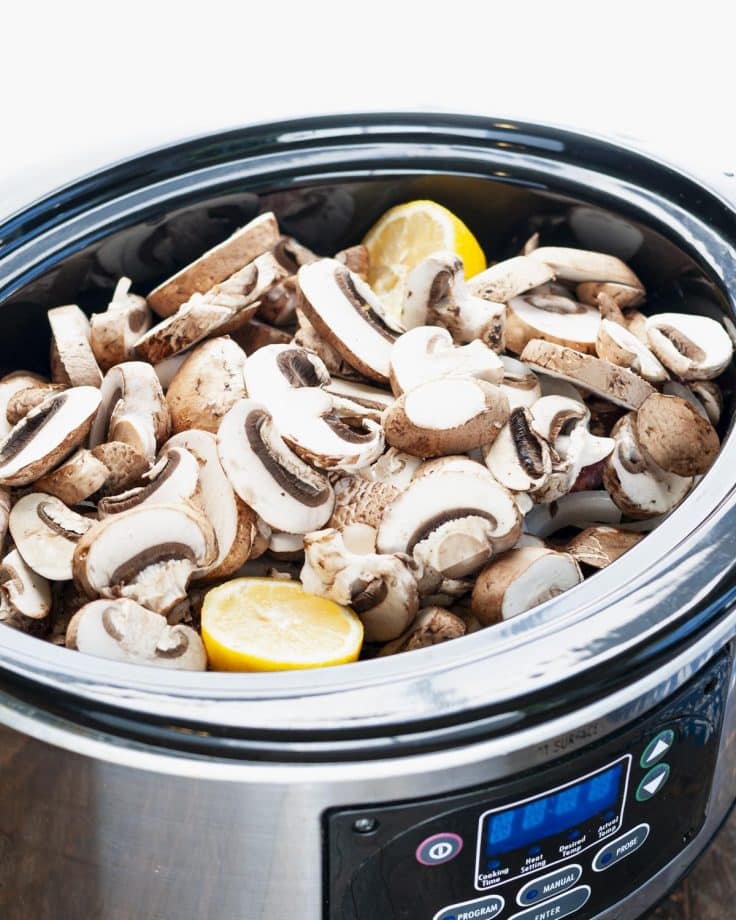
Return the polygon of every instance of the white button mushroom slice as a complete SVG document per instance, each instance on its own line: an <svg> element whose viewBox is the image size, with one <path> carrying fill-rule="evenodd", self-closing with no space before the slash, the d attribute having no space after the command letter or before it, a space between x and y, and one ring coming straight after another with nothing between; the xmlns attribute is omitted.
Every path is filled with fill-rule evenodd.
<svg viewBox="0 0 736 920"><path fill-rule="evenodd" d="M611 282L632 287L644 292L644 286L635 273L618 257L595 251L561 247L539 247L529 254L530 258L543 262L554 271L558 280L570 282Z"/></svg>
<svg viewBox="0 0 736 920"><path fill-rule="evenodd" d="M524 518L524 529L530 535L545 539L558 531L571 526L582 529L599 524L619 525L622 518L622 511L614 502L608 492L600 490L574 492L564 495L560 499L548 504L537 504Z"/></svg>
<svg viewBox="0 0 736 920"><path fill-rule="evenodd" d="M578 534L567 543L566 551L580 563L598 569L604 568L615 561L632 548L642 539L642 535L607 526L598 526L587 528Z"/></svg>
<svg viewBox="0 0 736 920"><path fill-rule="evenodd" d="M188 584L195 570L205 568L213 562L217 554L216 539L211 525L200 511L188 502L175 505L160 504L144 505L107 517L95 523L78 542L73 557L74 581L91 597L129 597L157 613L165 613L186 596Z"/></svg>
<svg viewBox="0 0 736 920"><path fill-rule="evenodd" d="M666 395L679 397L689 403L696 412L704 419L710 419L706 409L691 387L672 380L667 380L662 387L662 392Z"/></svg>
<svg viewBox="0 0 736 920"><path fill-rule="evenodd" d="M112 298L105 313L95 313L90 318L90 345L100 368L104 371L115 365L131 359L134 355L134 349L137 341L151 326L151 314L145 299L140 296L130 293L131 282L129 278L121 278L115 288Z"/></svg>
<svg viewBox="0 0 736 920"><path fill-rule="evenodd" d="M73 511L57 498L45 493L35 492L24 496L13 506L9 518L9 529L16 547L27 564L36 573L47 579L60 582L72 580L72 559L77 542L92 526L94 521Z"/></svg>
<svg viewBox="0 0 736 920"><path fill-rule="evenodd" d="M201 638L192 628L180 624L169 626L165 618L128 599L93 601L83 606L70 621L66 636L66 646L85 654L128 663L194 671L205 671L207 666L207 656Z"/></svg>
<svg viewBox="0 0 736 920"><path fill-rule="evenodd" d="M12 501L11 490L0 487L0 555L1 557L8 529L9 517Z"/></svg>
<svg viewBox="0 0 736 920"><path fill-rule="evenodd" d="M390 381L394 394L398 396L425 382L457 376L479 378L491 383L500 384L504 375L504 367L498 355L481 342L473 342L463 346L456 346L449 332L441 327L421 326L410 330L397 339L391 351L390 362Z"/></svg>
<svg viewBox="0 0 736 920"><path fill-rule="evenodd" d="M464 452L493 442L509 416L508 400L498 387L479 379L466 377L453 377L443 380L433 380L420 385L405 393L383 414L383 426L387 443L415 456L427 458Z"/></svg>
<svg viewBox="0 0 736 920"><path fill-rule="evenodd" d="M361 523L377 529L387 506L401 491L390 482L368 480L359 475L342 474L332 482L335 495L335 506L331 517L328 522L330 527L342 531L351 524Z"/></svg>
<svg viewBox="0 0 736 920"><path fill-rule="evenodd" d="M380 389L355 382L340 380L333 380L323 387L332 397L334 410L341 420L351 425L359 425L363 419L369 419L380 424L383 412L394 400L394 396L389 392Z"/></svg>
<svg viewBox="0 0 736 920"><path fill-rule="evenodd" d="M727 332L718 322L706 316L674 313L662 313L647 318L647 334L650 347L665 366L674 374L683 380L699 380L715 378L725 370L732 358L733 345Z"/></svg>
<svg viewBox="0 0 736 920"><path fill-rule="evenodd" d="M525 365L520 361L509 356L503 355L499 357L503 366L503 377L499 385L509 402L509 406L511 410L522 407L528 408L541 397L542 393L540 382L536 375Z"/></svg>
<svg viewBox="0 0 736 920"><path fill-rule="evenodd" d="M584 405L584 399L581 389L562 379L538 372L537 375L540 385L542 397L555 395L574 400Z"/></svg>
<svg viewBox="0 0 736 920"><path fill-rule="evenodd" d="M258 216L221 243L209 250L150 292L147 299L150 306L159 316L166 317L172 315L195 293L203 294L232 275L242 267L277 245L280 237L277 221L272 212L267 212Z"/></svg>
<svg viewBox="0 0 736 920"><path fill-rule="evenodd" d="M523 255L505 260L492 266L468 280L468 287L471 293L483 299L499 303L505 303L529 290L540 286L554 280L554 272L547 264Z"/></svg>
<svg viewBox="0 0 736 920"><path fill-rule="evenodd" d="M705 474L717 457L720 447L718 435L708 419L703 417L689 402L677 396L655 393L643 403L636 414L635 426L638 443L646 455L658 466L668 472L687 477Z"/></svg>
<svg viewBox="0 0 736 920"><path fill-rule="evenodd" d="M274 529L290 533L306 533L322 527L331 516L334 504L334 492L326 477L308 465L292 452L278 433L271 417L265 406L252 400L242 400L233 406L222 421L217 437L219 458L235 493Z"/></svg>
<svg viewBox="0 0 736 920"><path fill-rule="evenodd" d="M334 259L322 259L299 269L298 282L303 297L302 310L319 335L338 352L344 361L369 379L384 383L388 381L390 352L396 335L380 318L384 311L381 303L366 282Z"/></svg>
<svg viewBox="0 0 736 920"><path fill-rule="evenodd" d="M529 533L524 532L520 536L513 548L521 548L531 546L544 548L545 546L544 540Z"/></svg>
<svg viewBox="0 0 736 920"><path fill-rule="evenodd" d="M597 334L601 319L598 309L576 301L569 296L566 290L557 285L546 285L541 288L533 289L525 294L511 299L506 306L506 329L505 338L507 350L520 355L528 342L534 339L540 339L594 354Z"/></svg>
<svg viewBox="0 0 736 920"><path fill-rule="evenodd" d="M213 335L222 335L247 323L255 312L262 296L272 285L283 277L285 272L271 254L260 256L227 279L209 290L204 294L196 293L173 314L141 337L136 344L136 353L152 364L156 364L189 348L206 337Z"/></svg>
<svg viewBox="0 0 736 920"><path fill-rule="evenodd" d="M0 438L5 437L10 431L12 426L7 419L7 407L13 395L20 391L48 383L43 377L28 371L19 370L0 378Z"/></svg>
<svg viewBox="0 0 736 920"><path fill-rule="evenodd" d="M258 311L259 317L267 323L277 326L288 325L295 320L297 308L300 302L300 297L296 274L300 266L316 261L318 257L310 250L289 237L282 237L271 252L289 276L269 289L264 295Z"/></svg>
<svg viewBox="0 0 736 920"><path fill-rule="evenodd" d="M73 304L55 308L47 311L52 334L51 359L52 381L70 386L90 386L99 387L102 380L102 374L96 360L90 344L90 321L78 306Z"/></svg>
<svg viewBox="0 0 736 920"><path fill-rule="evenodd" d="M170 412L172 431L176 433L192 429L199 429L216 433L223 416L237 400L246 396L246 391L243 374L246 363L246 354L230 337L219 337L205 342L193 349L172 380L166 395L166 401Z"/></svg>
<svg viewBox="0 0 736 920"><path fill-rule="evenodd" d="M298 534L288 534L276 531L273 531L270 538L268 548L268 552L272 558L278 561L300 561L304 555L304 535Z"/></svg>
<svg viewBox="0 0 736 920"><path fill-rule="evenodd" d="M368 249L365 245L359 244L338 251L335 255L335 259L345 265L348 269L366 280L370 269L370 254Z"/></svg>
<svg viewBox="0 0 736 920"><path fill-rule="evenodd" d="M645 298L645 290L640 287L614 282L603 282L590 281L579 283L576 287L576 296L581 302L594 306L599 305L601 294L611 298L617 304L620 309L625 309L635 307L641 304Z"/></svg>
<svg viewBox="0 0 736 920"><path fill-rule="evenodd" d="M415 473L422 463L422 459L410 455L391 446L377 461L370 466L358 471L359 476L370 481L388 483L400 490L404 489L412 479Z"/></svg>
<svg viewBox="0 0 736 920"><path fill-rule="evenodd" d="M475 572L496 552L502 552L514 545L521 531L521 516L510 492L494 480L482 466L482 474L470 475L466 471L450 470L419 476L387 507L378 530L377 548L380 553L406 553L422 564L429 565L446 578L462 578Z"/></svg>
<svg viewBox="0 0 736 920"><path fill-rule="evenodd" d="M95 446L90 452L94 458L102 463L107 469L108 473L107 478L98 493L102 496L117 494L140 483L143 476L150 467L149 461L137 450L129 444L119 441L112 441Z"/></svg>
<svg viewBox="0 0 736 920"><path fill-rule="evenodd" d="M298 345L271 345L260 349L248 359L244 366L244 379L248 397L265 404L270 407L278 405L283 393L290 390L303 387L321 387L330 382L330 375L321 359Z"/></svg>
<svg viewBox="0 0 736 920"><path fill-rule="evenodd" d="M474 296L465 283L462 260L454 253L447 251L440 251L429 256L413 269L407 279L402 321L407 329L423 325L438 325L447 329L456 343L461 344L479 340L495 351L503 351L505 310L502 303L493 303L488 299Z"/></svg>
<svg viewBox="0 0 736 920"><path fill-rule="evenodd" d="M471 475L481 476L492 481L496 481L481 460L475 460L463 454L445 456L423 462L419 465L414 474L413 479L417 479L440 472L461 472Z"/></svg>
<svg viewBox="0 0 736 920"><path fill-rule="evenodd" d="M550 342L539 340L532 340L526 346L522 354L522 360L533 368L551 376L556 376L582 387L624 408L636 409L654 392L654 388L637 374L599 358Z"/></svg>
<svg viewBox="0 0 736 920"><path fill-rule="evenodd" d="M534 506L534 500L526 493L520 492L514 494L514 499L522 516L526 515L531 511Z"/></svg>
<svg viewBox="0 0 736 920"><path fill-rule="evenodd" d="M169 445L163 449L158 461L143 476L143 484L118 494L102 498L98 503L98 511L101 517L118 514L143 505L176 503L181 500L195 499L198 487L199 467L197 460L191 452L182 446L173 446Z"/></svg>
<svg viewBox="0 0 736 920"><path fill-rule="evenodd" d="M36 635L43 635L49 630L52 601L51 588L47 580L33 571L23 560L16 548L2 558L0 565L0 623Z"/></svg>
<svg viewBox="0 0 736 920"><path fill-rule="evenodd" d="M106 375L101 388L102 404L92 426L89 444L93 448L104 442L119 441L130 445L151 463L155 460L158 446L168 437L170 430L170 413L159 380L153 368L144 362L134 361L121 364L111 368Z"/></svg>
<svg viewBox="0 0 736 920"><path fill-rule="evenodd" d="M102 488L110 476L107 466L87 449L82 448L53 470L36 480L34 486L37 490L54 496L68 506L73 506L79 504Z"/></svg>
<svg viewBox="0 0 736 920"><path fill-rule="evenodd" d="M431 606L421 610L413 624L401 636L383 646L377 656L381 657L431 647L462 636L466 634L466 624L460 617L441 607Z"/></svg>
<svg viewBox="0 0 736 920"><path fill-rule="evenodd" d="M367 378L343 359L339 352L322 337L307 319L302 310L297 309L298 328L292 339L293 344L303 347L320 358L331 375L347 380L354 380L367 383Z"/></svg>
<svg viewBox="0 0 736 920"><path fill-rule="evenodd" d="M723 395L718 384L711 380L704 380L700 381L690 381L689 388L692 394L703 407L708 418L714 426L719 423L723 409Z"/></svg>
<svg viewBox="0 0 736 920"><path fill-rule="evenodd" d="M356 522L347 525L341 529L341 533L346 549L352 553L365 554L375 553L377 532L376 528L364 523Z"/></svg>
<svg viewBox="0 0 736 920"><path fill-rule="evenodd" d="M526 256L530 255L535 250L539 247L540 237L539 232L533 232L525 242L520 252L521 255Z"/></svg>
<svg viewBox="0 0 736 920"><path fill-rule="evenodd" d="M304 539L305 560L300 579L306 592L329 598L339 604L351 607L360 616L364 626L366 640L370 642L384 642L399 636L415 617L419 606L419 600L416 580L406 561L393 554L360 554L347 551L339 532L330 529L307 534Z"/></svg>
<svg viewBox="0 0 736 920"><path fill-rule="evenodd" d="M513 550L494 560L480 573L474 586L471 601L471 613L484 625L490 625L516 616L563 593L581 582L583 578L577 561L570 555L548 549L529 546Z"/></svg>
<svg viewBox="0 0 736 920"><path fill-rule="evenodd" d="M512 410L508 420L493 443L484 449L484 457L486 465L496 480L513 492L525 492L541 488L551 473L552 465L549 444L532 429L532 418L528 409L522 407Z"/></svg>
<svg viewBox="0 0 736 920"><path fill-rule="evenodd" d="M629 368L651 383L658 384L670 379L668 373L651 351L631 332L625 327L608 319L603 319L599 328L596 345L597 354L600 358L622 367Z"/></svg>
<svg viewBox="0 0 736 920"><path fill-rule="evenodd" d="M271 527L251 509L249 509L255 516L255 522L251 548L249 555L249 559L256 559L266 553L268 548L272 532ZM248 508L248 507L237 494L233 493L238 501L243 507Z"/></svg>
<svg viewBox="0 0 736 920"><path fill-rule="evenodd" d="M31 411L51 396L68 388L63 384L40 383L17 391L12 395L8 401L5 414L8 423L11 427L16 424Z"/></svg>
<svg viewBox="0 0 736 920"><path fill-rule="evenodd" d="M635 310L629 310L624 314L624 318L627 329L639 339L645 346L650 347L648 332L648 317L639 311Z"/></svg>
<svg viewBox="0 0 736 920"><path fill-rule="evenodd" d="M645 457L636 437L635 415L631 412L618 421L612 432L616 445L604 468L604 485L616 505L624 512L633 518L644 518L669 512L687 495L693 484L692 478L679 476L661 469Z"/></svg>
<svg viewBox="0 0 736 920"><path fill-rule="evenodd" d="M164 446L163 451L184 448L195 457L199 465L199 491L197 500L214 529L217 540L218 552L216 559L205 571L195 573L194 577L218 578L231 575L253 554L258 532L258 525L254 511L236 495L221 465L217 450L217 439L212 433L199 430L191 430L174 435ZM270 527L265 526L262 553L267 548L270 535Z"/></svg>
<svg viewBox="0 0 736 920"><path fill-rule="evenodd" d="M67 389L51 397L32 411L14 426L0 445L0 485L27 485L54 467L67 456L85 439L100 404L100 389L85 386Z"/></svg>
<svg viewBox="0 0 736 920"><path fill-rule="evenodd" d="M167 391L177 372L190 355L189 350L167 358L153 366L164 392Z"/></svg>

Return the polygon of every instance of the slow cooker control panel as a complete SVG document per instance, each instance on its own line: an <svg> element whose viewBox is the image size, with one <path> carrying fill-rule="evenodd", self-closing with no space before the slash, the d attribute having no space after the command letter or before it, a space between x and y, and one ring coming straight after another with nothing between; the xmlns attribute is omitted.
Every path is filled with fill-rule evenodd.
<svg viewBox="0 0 736 920"><path fill-rule="evenodd" d="M591 918L646 882L696 835L704 823L720 737L730 658L724 653L665 703L617 735L564 761L492 787L440 798L376 808L354 808L330 812L325 819L328 898L325 917L333 920L552 920Z"/></svg>

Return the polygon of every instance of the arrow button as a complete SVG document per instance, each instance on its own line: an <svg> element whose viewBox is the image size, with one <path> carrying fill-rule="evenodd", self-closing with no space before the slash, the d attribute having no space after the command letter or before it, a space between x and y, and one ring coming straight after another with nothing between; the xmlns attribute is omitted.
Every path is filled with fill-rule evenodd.
<svg viewBox="0 0 736 920"><path fill-rule="evenodd" d="M636 793L636 799L640 802L646 802L661 791L668 779L670 774L670 769L669 765L665 763L661 763L649 771L640 784Z"/></svg>
<svg viewBox="0 0 736 920"><path fill-rule="evenodd" d="M665 756L671 748L675 739L675 734L673 730L669 729L659 733L648 745L641 757L640 764L642 768L647 769L653 766Z"/></svg>

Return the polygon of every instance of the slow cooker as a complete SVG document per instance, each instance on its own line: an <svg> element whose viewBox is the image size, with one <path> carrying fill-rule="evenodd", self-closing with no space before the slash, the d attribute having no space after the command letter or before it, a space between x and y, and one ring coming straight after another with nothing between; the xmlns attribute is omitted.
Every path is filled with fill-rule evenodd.
<svg viewBox="0 0 736 920"><path fill-rule="evenodd" d="M719 459L686 501L632 552L580 586L511 621L434 648L320 671L244 675L160 671L87 657L3 628L0 644L0 914L8 920L235 920L557 920L564 917L628 920L642 916L687 872L724 820L736 798L736 699L734 688L734 555L736 442L727 435ZM127 274L142 293L262 210L273 208L285 230L324 254L357 241L380 213L396 202L429 197L449 206L473 228L491 259L502 259L537 229L546 243L606 250L626 259L651 291L650 305L720 315L730 330L736 304L736 212L727 174L706 182L624 145L534 124L450 115L377 114L312 118L244 128L167 147L99 172L30 205L0 225L0 365L47 368L46 308L71 301L102 309L117 278Z"/></svg>

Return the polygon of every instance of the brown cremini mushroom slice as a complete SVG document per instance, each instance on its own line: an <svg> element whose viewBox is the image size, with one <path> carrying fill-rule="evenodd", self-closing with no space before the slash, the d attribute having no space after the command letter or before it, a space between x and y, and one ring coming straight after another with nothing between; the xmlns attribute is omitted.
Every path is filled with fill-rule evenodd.
<svg viewBox="0 0 736 920"><path fill-rule="evenodd" d="M596 344L597 353L599 357L621 367L629 368L650 383L659 384L669 379L669 375L658 359L654 355L637 337L624 326L604 318L600 323Z"/></svg>
<svg viewBox="0 0 736 920"><path fill-rule="evenodd" d="M335 259L345 265L348 269L361 277L366 281L370 270L370 254L368 249L365 245L359 244L338 251L335 255Z"/></svg>
<svg viewBox="0 0 736 920"><path fill-rule="evenodd" d="M720 447L718 435L709 420L705 418L687 401L677 396L654 393L638 408L635 425L637 440L644 453L660 468L683 477L705 474L717 457Z"/></svg>
<svg viewBox="0 0 736 920"><path fill-rule="evenodd" d="M608 492L603 489L571 492L552 502L545 504L535 504L531 511L525 516L524 527L527 535L543 540L556 533L569 527L581 529L601 524L619 526L622 519L621 509L615 504Z"/></svg>
<svg viewBox="0 0 736 920"><path fill-rule="evenodd" d="M348 551L338 531L330 529L307 534L304 539L305 560L300 579L306 592L324 597L351 608L360 616L364 626L366 640L370 642L384 642L399 636L415 617L420 605L416 580L406 560L394 554L359 554Z"/></svg>
<svg viewBox="0 0 736 920"><path fill-rule="evenodd" d="M242 267L277 245L280 236L277 221L270 211L258 216L227 239L202 255L152 291L147 298L151 308L161 317L171 316L196 293L203 294L230 277Z"/></svg>
<svg viewBox="0 0 736 920"><path fill-rule="evenodd" d="M73 557L74 580L89 597L128 597L157 613L165 613L186 596L189 581L195 571L210 566L218 553L213 528L201 512L190 503L182 502L175 505L165 504L144 505L105 518L95 523L78 542Z"/></svg>
<svg viewBox="0 0 736 920"><path fill-rule="evenodd" d="M110 477L110 472L107 466L87 449L82 448L53 470L36 480L34 486L37 490L54 496L68 506L75 506L97 492L103 487Z"/></svg>
<svg viewBox="0 0 736 920"><path fill-rule="evenodd" d="M102 374L96 360L90 344L90 321L78 306L72 304L55 308L48 311L48 317L52 333L51 360L52 378L53 382L75 387L86 386L100 387Z"/></svg>
<svg viewBox="0 0 736 920"><path fill-rule="evenodd" d="M165 359L154 365L154 369L161 385L162 389L166 392L178 371L190 355L190 351L185 351Z"/></svg>
<svg viewBox="0 0 736 920"><path fill-rule="evenodd" d="M335 498L335 506L328 523L330 527L342 531L347 527L357 523L364 524L377 529L380 524L384 511L401 490L390 482L368 480L359 475L342 474L333 483Z"/></svg>
<svg viewBox="0 0 736 920"><path fill-rule="evenodd" d="M365 418L380 423L384 410L393 403L394 398L391 393L381 389L356 382L337 379L333 379L323 387L332 397L334 410L341 420L353 426L359 426Z"/></svg>
<svg viewBox="0 0 736 920"><path fill-rule="evenodd" d="M9 518L12 502L11 490L0 487L0 556L2 554L8 529Z"/></svg>
<svg viewBox="0 0 736 920"><path fill-rule="evenodd" d="M117 494L138 484L151 465L146 457L129 444L119 441L112 441L95 446L90 452L92 456L106 467L108 472L107 478L99 490L100 496Z"/></svg>
<svg viewBox="0 0 736 920"><path fill-rule="evenodd" d="M0 623L30 634L41 636L46 634L50 627L50 615L52 607L52 593L48 581L36 573L24 562L16 548L2 558L0 565Z"/></svg>
<svg viewBox="0 0 736 920"><path fill-rule="evenodd" d="M733 350L731 339L721 324L706 316L689 314L664 313L651 316L647 319L647 333L649 345L659 359L674 375L685 381L712 379L721 374L731 361Z"/></svg>
<svg viewBox="0 0 736 920"><path fill-rule="evenodd" d="M13 396L20 391L45 385L49 382L42 377L29 371L19 370L0 378L0 438L6 437L13 425L7 420L7 408Z"/></svg>
<svg viewBox="0 0 736 920"><path fill-rule="evenodd" d="M301 308L316 331L349 365L369 379L385 384L388 380L390 351L397 334L385 323L383 306L366 282L335 259L321 259L299 269L298 281L302 297Z"/></svg>
<svg viewBox="0 0 736 920"><path fill-rule="evenodd" d="M174 435L164 447L164 451L184 447L199 463L199 489L197 501L212 525L217 539L218 551L217 556L211 565L201 573L197 572L194 577L213 579L231 575L250 557L266 551L270 534L270 527L263 536L263 546L258 553L256 546L259 530L255 512L235 493L221 465L217 450L217 439L212 433L199 430L191 430Z"/></svg>
<svg viewBox="0 0 736 920"><path fill-rule="evenodd" d="M628 532L614 527L600 525L593 527L587 528L569 541L566 546L566 552L575 558L579 564L584 564L597 569L602 569L615 561L644 538L642 534Z"/></svg>
<svg viewBox="0 0 736 920"><path fill-rule="evenodd" d="M638 441L636 433L636 413L629 413L618 421L612 432L616 445L605 465L603 479L605 487L614 503L625 513L637 519L651 517L669 512L685 497L692 487L693 479L665 471L646 457Z"/></svg>
<svg viewBox="0 0 736 920"><path fill-rule="evenodd" d="M169 626L165 618L130 599L109 600L105 599L90 602L80 608L69 623L66 636L66 646L88 655L135 664L203 672L207 666L207 656L201 638L193 629L184 625Z"/></svg>
<svg viewBox="0 0 736 920"><path fill-rule="evenodd" d="M50 397L16 424L0 444L0 485L27 485L53 468L67 456L85 439L100 404L100 390L94 387L83 386L70 388Z"/></svg>
<svg viewBox="0 0 736 920"><path fill-rule="evenodd" d="M595 353L595 344L601 317L598 309L574 300L567 289L555 284L548 284L509 300L506 307L506 327L505 338L507 350L520 355L531 340L540 339L591 354Z"/></svg>
<svg viewBox="0 0 736 920"><path fill-rule="evenodd" d="M506 396L511 410L518 408L529 408L541 397L542 392L539 380L532 370L520 361L509 356L503 355L499 357L503 367L503 377L499 384L502 391Z"/></svg>
<svg viewBox="0 0 736 920"><path fill-rule="evenodd" d="M163 449L157 462L142 476L143 484L118 494L101 498L98 503L98 511L101 517L118 514L143 505L169 503L173 504L181 500L194 500L198 488L199 466L195 456L182 446L173 446L169 445Z"/></svg>
<svg viewBox="0 0 736 920"><path fill-rule="evenodd" d="M359 471L358 475L370 481L390 484L401 490L408 486L422 462L421 458L415 457L390 446L387 451L372 465Z"/></svg>
<svg viewBox="0 0 736 920"><path fill-rule="evenodd" d="M266 322L276 326L290 325L296 318L296 310L300 302L300 295L296 277L299 268L319 259L313 252L290 237L282 237L272 250L274 256L289 276L269 289L265 294L259 307L259 316Z"/></svg>
<svg viewBox="0 0 736 920"><path fill-rule="evenodd" d="M144 362L134 361L114 366L106 375L101 388L102 403L92 426L90 434L90 447L94 448L103 442L118 441L128 444L151 463L155 460L157 449L170 434L170 413L159 380L153 368Z"/></svg>
<svg viewBox="0 0 736 920"><path fill-rule="evenodd" d="M522 354L522 360L533 368L551 376L559 377L575 385L583 387L587 390L625 408L636 409L654 392L654 388L637 374L599 358L550 342L539 340L532 340L526 346Z"/></svg>
<svg viewBox="0 0 736 920"><path fill-rule="evenodd" d="M616 282L606 282L588 281L577 284L576 289L576 296L581 302L594 306L599 305L601 295L612 299L620 309L632 308L640 305L645 299L645 288Z"/></svg>
<svg viewBox="0 0 736 920"><path fill-rule="evenodd" d="M68 388L63 384L42 383L16 391L8 400L5 414L9 426L15 425L31 411L52 395L61 392Z"/></svg>
<svg viewBox="0 0 736 920"><path fill-rule="evenodd" d="M379 653L380 657L426 648L463 636L468 631L465 622L460 617L441 607L433 606L422 609L407 631L397 638L383 646Z"/></svg>
<svg viewBox="0 0 736 920"><path fill-rule="evenodd" d="M248 357L253 354L261 348L270 345L282 345L289 344L293 337L289 330L281 329L253 317L247 324L231 333L232 338L241 348Z"/></svg>
<svg viewBox="0 0 736 920"><path fill-rule="evenodd" d="M708 418L714 426L719 423L723 409L723 395L718 384L711 380L690 381L689 389L703 407Z"/></svg>
<svg viewBox="0 0 736 920"><path fill-rule="evenodd" d="M151 327L151 314L144 297L130 293L131 280L127 278L121 278L115 288L112 299L104 313L93 314L90 319L90 345L100 368L104 371L115 365L133 358L136 342Z"/></svg>
<svg viewBox="0 0 736 920"><path fill-rule="evenodd" d="M544 263L524 255L505 260L490 267L468 280L468 287L471 293L483 299L499 303L504 303L532 289L554 280L554 271Z"/></svg>
<svg viewBox="0 0 736 920"><path fill-rule="evenodd" d="M497 481L513 492L525 492L538 490L544 485L552 470L552 462L548 443L532 429L532 417L528 409L521 407L512 410L508 420L493 443L482 451L487 467Z"/></svg>
<svg viewBox="0 0 736 920"><path fill-rule="evenodd" d="M276 406L285 392L302 387L321 387L330 382L330 375L321 359L298 345L272 345L262 348L250 357L244 367L244 380L248 398Z"/></svg>
<svg viewBox="0 0 736 920"><path fill-rule="evenodd" d="M428 458L460 453L492 443L509 417L508 400L499 387L476 378L466 377L452 377L444 380L431 380L416 387L405 393L384 413L383 424L386 441L392 446L415 456Z"/></svg>
<svg viewBox="0 0 736 920"><path fill-rule="evenodd" d="M648 317L644 314L637 310L627 310L624 316L625 324L628 330L634 334L645 346L650 347L648 332Z"/></svg>
<svg viewBox="0 0 736 920"><path fill-rule="evenodd" d="M610 282L631 287L644 293L644 286L635 273L618 257L590 250L560 247L538 247L528 256L546 264L554 271L558 280L566 282Z"/></svg>
<svg viewBox="0 0 736 920"><path fill-rule="evenodd" d="M301 309L297 309L298 327L292 339L293 344L297 345L318 356L323 362L329 373L334 377L339 377L343 379L375 383L375 381L371 381L343 359L342 355L319 334L306 317Z"/></svg>
<svg viewBox="0 0 736 920"><path fill-rule="evenodd" d="M193 349L172 380L166 394L166 401L170 412L172 432L176 433L195 428L216 433L223 416L237 400L247 395L243 375L246 362L246 354L230 337L219 337L205 342Z"/></svg>
<svg viewBox="0 0 736 920"><path fill-rule="evenodd" d="M35 492L24 496L13 506L9 518L9 529L17 549L28 566L39 575L54 582L72 580L72 559L77 542L93 525L94 521L73 511L57 498L45 493Z"/></svg>
<svg viewBox="0 0 736 920"><path fill-rule="evenodd" d="M300 459L286 444L276 429L272 417L265 406L252 400L241 400L232 407L222 421L217 437L219 457L228 479L235 492L272 528L289 533L306 533L322 527L331 516L334 504L334 492L327 478Z"/></svg>
<svg viewBox="0 0 736 920"><path fill-rule="evenodd" d="M583 577L577 562L571 555L554 551L550 549L530 546L512 550L493 560L481 571L476 580L471 597L471 613L484 625L490 625L516 616L563 593L581 582Z"/></svg>

